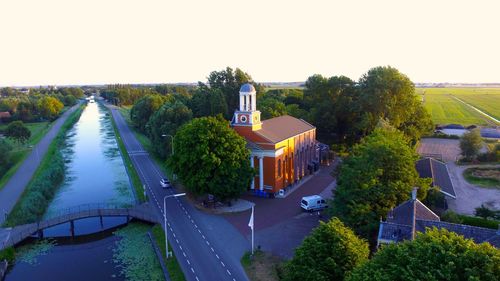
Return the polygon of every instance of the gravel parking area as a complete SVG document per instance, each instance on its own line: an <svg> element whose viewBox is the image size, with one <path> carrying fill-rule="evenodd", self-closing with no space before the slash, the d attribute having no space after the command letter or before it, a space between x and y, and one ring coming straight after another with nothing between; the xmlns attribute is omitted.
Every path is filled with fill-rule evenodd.
<svg viewBox="0 0 500 281"><path fill-rule="evenodd" d="M448 163L447 165L450 173L450 177L453 183L457 197L456 199L449 199L448 204L450 209L460 214L473 215L476 207L480 207L482 203L492 209L500 210L500 190L492 188L482 188L468 183L463 177L463 171L468 168L475 167L471 165L463 166L458 166L454 163Z"/></svg>

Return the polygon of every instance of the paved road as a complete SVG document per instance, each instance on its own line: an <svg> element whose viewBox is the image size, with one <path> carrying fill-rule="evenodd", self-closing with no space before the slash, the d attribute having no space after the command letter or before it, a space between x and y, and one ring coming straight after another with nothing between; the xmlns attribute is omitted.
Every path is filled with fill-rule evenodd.
<svg viewBox="0 0 500 281"><path fill-rule="evenodd" d="M169 238L176 256L187 280L233 280L248 280L239 260L244 252L250 248L248 241L230 224L222 218L202 213L195 209L183 197L167 199L167 218L169 222ZM145 184L150 202L159 215L163 217L163 200L164 196L174 193L172 189L162 189L159 185L159 180L164 176L135 137L117 109L111 106L111 111L126 148L139 175L143 184Z"/></svg>
<svg viewBox="0 0 500 281"><path fill-rule="evenodd" d="M6 216L13 208L21 196L39 165L41 160L45 155L50 144L57 134L68 117L79 105L75 105L60 116L54 123L52 127L49 131L33 148L31 152L21 165L14 175L10 179L9 181L0 192L0 226L5 220Z"/></svg>

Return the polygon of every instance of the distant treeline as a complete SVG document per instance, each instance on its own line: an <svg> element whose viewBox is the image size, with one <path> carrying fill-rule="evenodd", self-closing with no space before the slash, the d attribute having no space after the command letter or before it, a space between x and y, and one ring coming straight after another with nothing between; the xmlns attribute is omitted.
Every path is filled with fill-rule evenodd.
<svg viewBox="0 0 500 281"><path fill-rule="evenodd" d="M48 120L50 121L56 119L60 114L64 106L71 106L76 104L78 99L84 97L84 91L79 88L42 88L38 89L32 88L28 92L22 91L24 92L11 88L2 88L0 91L0 112L9 112L11 116L10 118L2 119L4 123L9 121L20 120L24 122L32 122Z"/></svg>

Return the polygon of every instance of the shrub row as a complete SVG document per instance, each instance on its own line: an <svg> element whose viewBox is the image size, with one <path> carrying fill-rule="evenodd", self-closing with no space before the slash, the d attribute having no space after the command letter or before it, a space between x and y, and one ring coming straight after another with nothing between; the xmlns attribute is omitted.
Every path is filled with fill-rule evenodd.
<svg viewBox="0 0 500 281"><path fill-rule="evenodd" d="M494 229L498 229L498 225L500 224L500 221L494 220L489 220L478 217L469 216L457 214L449 210L448 211L444 213L441 219L448 222L462 224L474 226Z"/></svg>
<svg viewBox="0 0 500 281"><path fill-rule="evenodd" d="M64 144L66 132L78 121L85 105L82 105L71 114L62 126L56 137L50 145L45 156L26 189L12 211L7 218L6 225L11 226L35 222L42 217L53 198L57 189L58 189L64 180L66 167L63 157L60 151Z"/></svg>

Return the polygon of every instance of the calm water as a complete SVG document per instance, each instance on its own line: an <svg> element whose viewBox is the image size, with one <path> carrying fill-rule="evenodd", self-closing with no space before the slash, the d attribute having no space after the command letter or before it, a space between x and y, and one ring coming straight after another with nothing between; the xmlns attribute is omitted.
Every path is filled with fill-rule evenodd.
<svg viewBox="0 0 500 281"><path fill-rule="evenodd" d="M55 214L60 210L84 204L103 203L111 203L125 206L134 204L134 197L126 171L119 151L108 111L101 105L97 103L89 103L83 112L78 122L68 131L65 146L62 151L67 167L67 174L63 184L56 194L46 213L46 217ZM109 231L101 235L81 238L57 240L57 245L52 247L47 254L38 256L35 264L19 261L11 268L5 280L122 280L119 269L112 261L114 243L118 238L114 236ZM126 218L110 217L102 220L95 218L84 219L75 222L75 235L86 235L102 229L110 229L125 222ZM44 231L44 237L55 237L68 236L70 232L70 227L68 223L53 227Z"/></svg>

